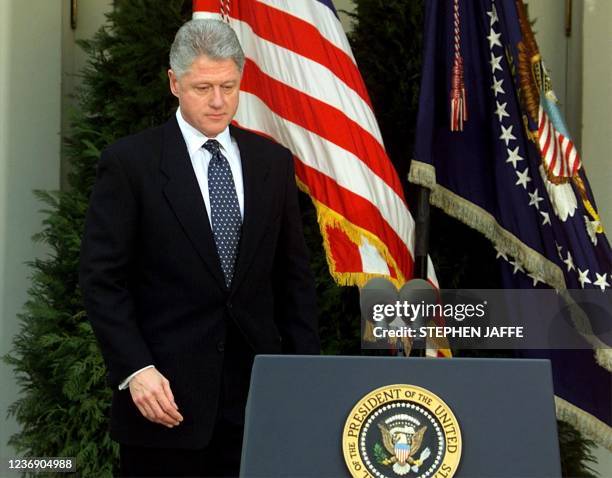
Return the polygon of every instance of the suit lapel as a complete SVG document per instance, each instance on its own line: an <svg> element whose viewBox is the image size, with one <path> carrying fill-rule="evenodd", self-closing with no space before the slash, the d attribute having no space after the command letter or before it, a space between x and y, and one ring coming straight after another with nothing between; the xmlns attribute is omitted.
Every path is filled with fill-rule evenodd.
<svg viewBox="0 0 612 478"><path fill-rule="evenodd" d="M224 290L226 287L203 198L188 153L183 137L174 115L166 124L164 130L164 148L160 168L169 180L164 188L164 194L171 207L197 252L219 284Z"/></svg>
<svg viewBox="0 0 612 478"><path fill-rule="evenodd" d="M244 217L237 261L231 288L233 292L244 278L262 235L268 225L266 221L266 198L270 196L265 190L266 182L270 167L270 159L266 157L263 151L254 143L255 135L230 124L230 133L237 143L239 148L242 167L244 187Z"/></svg>

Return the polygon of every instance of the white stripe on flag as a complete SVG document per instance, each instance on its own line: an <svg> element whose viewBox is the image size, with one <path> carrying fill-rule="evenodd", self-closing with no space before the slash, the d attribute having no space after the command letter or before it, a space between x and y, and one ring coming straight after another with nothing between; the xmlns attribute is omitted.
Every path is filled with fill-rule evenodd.
<svg viewBox="0 0 612 478"><path fill-rule="evenodd" d="M359 251L361 259L363 272L373 274L378 274L391 275L386 261L381 256L377 249L368 241L368 239L362 236L362 243L359 247Z"/></svg>
<svg viewBox="0 0 612 478"><path fill-rule="evenodd" d="M209 18L217 20L223 20L223 19L220 13L215 13L207 11L195 11L197 12L193 12L192 18L195 19L209 19Z"/></svg>

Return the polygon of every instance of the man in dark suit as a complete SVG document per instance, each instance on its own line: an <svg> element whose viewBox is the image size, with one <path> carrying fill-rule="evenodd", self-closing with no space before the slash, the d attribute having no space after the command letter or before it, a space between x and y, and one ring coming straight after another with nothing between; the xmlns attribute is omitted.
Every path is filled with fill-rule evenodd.
<svg viewBox="0 0 612 478"><path fill-rule="evenodd" d="M253 358L256 353L319 354L314 287L303 236L291 152L272 141L229 124L237 109L244 55L234 32L225 23L213 20L191 20L178 31L170 53L169 87L180 102L178 112L164 125L121 139L102 153L87 216L81 251L80 281L86 309L106 363L113 392L110 436L120 443L121 471L124 476L235 476L238 471L245 406Z"/></svg>

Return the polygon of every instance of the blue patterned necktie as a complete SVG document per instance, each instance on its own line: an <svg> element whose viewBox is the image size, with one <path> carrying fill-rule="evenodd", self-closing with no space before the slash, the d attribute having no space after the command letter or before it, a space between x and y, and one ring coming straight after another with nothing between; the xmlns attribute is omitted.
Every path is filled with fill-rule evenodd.
<svg viewBox="0 0 612 478"><path fill-rule="evenodd" d="M232 281L240 237L242 221L237 194L228 160L221 152L219 141L210 139L203 146L212 155L208 169L208 184L213 234L225 281L228 289Z"/></svg>

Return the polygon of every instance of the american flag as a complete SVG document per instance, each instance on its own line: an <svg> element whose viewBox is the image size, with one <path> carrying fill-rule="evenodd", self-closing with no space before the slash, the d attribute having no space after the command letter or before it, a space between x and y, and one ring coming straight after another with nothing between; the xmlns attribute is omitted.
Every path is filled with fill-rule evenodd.
<svg viewBox="0 0 612 478"><path fill-rule="evenodd" d="M548 175L554 178L560 178L564 179L574 177L581 165L580 157L576 148L570 138L558 132L548 115L542 106L540 105L538 119L538 143L546 169Z"/></svg>
<svg viewBox="0 0 612 478"><path fill-rule="evenodd" d="M240 106L234 120L237 125L272 138L292 151L295 159L297 181L301 189L309 194L315 206L331 275L341 285L362 285L374 276L385 276L400 286L413 276L414 221L407 207L399 178L387 155L366 88L331 0L194 0L194 18L214 18L226 20L236 32L247 57L241 84ZM437 286L435 274L430 262L428 279Z"/></svg>
<svg viewBox="0 0 612 478"><path fill-rule="evenodd" d="M486 236L497 251L504 288L592 289L609 292L612 276L612 250L604 233L581 159L564 122L544 63L521 0L431 0L426 2L425 43L415 154L410 171L410 181L431 188L431 202ZM569 422L603 446L612 449L612 343L604 347L586 341L582 350L519 351L522 356L551 359L558 417ZM467 110L462 123L452 121L449 91L454 92L461 85ZM461 62L454 61L458 49Z"/></svg>

